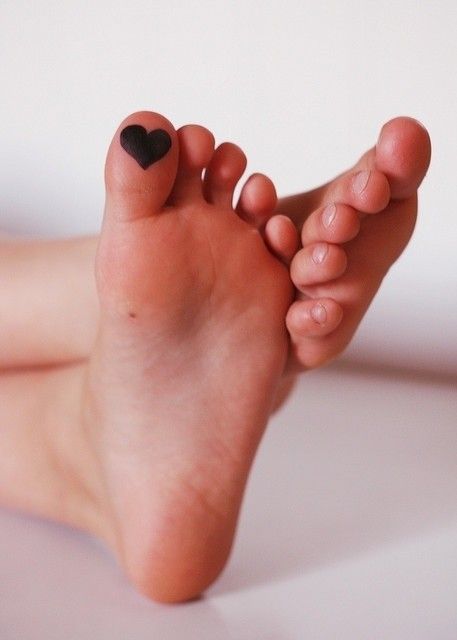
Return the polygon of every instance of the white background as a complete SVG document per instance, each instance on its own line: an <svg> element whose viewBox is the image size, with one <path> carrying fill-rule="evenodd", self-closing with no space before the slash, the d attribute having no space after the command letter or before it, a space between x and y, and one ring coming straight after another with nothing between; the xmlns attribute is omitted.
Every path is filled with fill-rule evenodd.
<svg viewBox="0 0 457 640"><path fill-rule="evenodd" d="M10 231L57 236L98 231L103 204L103 167L106 148L120 120L133 110L148 109L165 113L176 126L195 121L213 130L219 142L229 139L243 146L250 160L248 170L269 173L282 195L314 187L351 165L373 143L383 122L397 115L412 115L428 126L433 142L433 162L421 193L420 217L413 241L385 282L347 356L356 361L410 370L406 377L355 376L332 370L307 376L288 408L278 417L260 453L248 495L237 547L226 574L203 603L175 611L141 601L125 584L108 557L83 536L37 521L3 515L0 530L0 627L6 640L41 638L182 638L311 639L454 640L457 634L456 491L457 464L455 374L457 363L457 279L456 110L457 10L454 0L358 0L208 1L146 0L85 2L0 0L0 169L0 226Z"/></svg>

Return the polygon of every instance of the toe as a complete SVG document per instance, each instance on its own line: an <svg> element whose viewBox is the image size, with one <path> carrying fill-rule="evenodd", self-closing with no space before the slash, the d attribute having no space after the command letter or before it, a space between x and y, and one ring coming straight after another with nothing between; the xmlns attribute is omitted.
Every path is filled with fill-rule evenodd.
<svg viewBox="0 0 457 640"><path fill-rule="evenodd" d="M326 201L340 202L351 206L361 212L366 214L377 213L384 209L388 204L390 197L390 190L389 183L384 173L376 169L364 169L347 173L332 183L326 195Z"/></svg>
<svg viewBox="0 0 457 640"><path fill-rule="evenodd" d="M341 321L343 316L343 311L340 305L330 298L323 298L314 300L298 300L293 303L289 309L286 319L287 327L292 337L302 340L311 337L320 337L328 334L337 328Z"/></svg>
<svg viewBox="0 0 457 640"><path fill-rule="evenodd" d="M245 170L247 162L246 157L242 150L237 145L227 142L221 144L214 153L205 174L204 185L204 193L205 197L208 202L217 206L226 208L232 206L233 194L235 187Z"/></svg>
<svg viewBox="0 0 457 640"><path fill-rule="evenodd" d="M275 215L268 220L265 227L264 234L265 242L272 253L286 264L288 265L297 251L299 242L297 229L291 219L283 215Z"/></svg>
<svg viewBox="0 0 457 640"><path fill-rule="evenodd" d="M326 350L322 348L322 340L331 335L339 326L343 318L343 309L339 304L330 298L323 298L314 300L298 300L291 305L286 317L286 323L291 339L291 349L294 356L291 361L292 368L312 368L323 364L330 359Z"/></svg>
<svg viewBox="0 0 457 640"><path fill-rule="evenodd" d="M391 187L392 197L396 199L404 199L413 195L420 185L428 169L431 157L431 144L428 132L418 121L408 117L398 117L388 122L383 126L376 147L376 167L386 175Z"/></svg>
<svg viewBox="0 0 457 640"><path fill-rule="evenodd" d="M343 275L347 267L347 261L346 252L339 246L323 242L319 242L307 246L297 252L292 261L290 269L290 273L292 281L297 288L305 293L309 293L307 288L311 286L333 280Z"/></svg>
<svg viewBox="0 0 457 640"><path fill-rule="evenodd" d="M171 123L160 114L149 112L137 112L127 117L120 125L111 143L108 153L105 168L106 200L105 219L120 220L132 220L147 217L159 211L169 196L176 176L178 161L178 145L176 133Z"/></svg>
<svg viewBox="0 0 457 640"><path fill-rule="evenodd" d="M353 239L358 233L360 229L360 218L357 211L352 207L339 203L331 203L318 209L311 213L304 223L301 236L303 246L316 242L322 241L334 243L344 243Z"/></svg>
<svg viewBox="0 0 457 640"><path fill-rule="evenodd" d="M239 216L243 219L257 227L262 227L271 216L277 204L277 197L276 190L272 181L266 176L262 174L253 174L246 182L241 191L239 201L236 209Z"/></svg>
<svg viewBox="0 0 457 640"><path fill-rule="evenodd" d="M210 162L214 149L214 137L212 133L204 127L197 125L187 125L181 128L177 131L179 146L179 162L176 179L168 204L180 205L186 202L193 202L203 197L202 188L202 174L203 170Z"/></svg>

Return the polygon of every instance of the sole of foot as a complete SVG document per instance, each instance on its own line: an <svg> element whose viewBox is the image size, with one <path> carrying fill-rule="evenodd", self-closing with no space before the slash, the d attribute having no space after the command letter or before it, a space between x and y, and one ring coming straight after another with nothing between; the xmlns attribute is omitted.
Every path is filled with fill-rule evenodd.
<svg viewBox="0 0 457 640"><path fill-rule="evenodd" d="M98 333L83 385L83 429L97 461L102 488L99 502L106 524L106 540L113 546L124 569L138 589L155 600L173 602L196 598L221 572L231 549L244 488L256 449L264 431L288 354L288 337L284 319L294 296L286 263L297 241L292 223L282 215L269 219L272 248L266 248L264 228L277 197L267 177L256 174L245 183L237 209L232 207L233 191L246 165L243 152L228 142L214 151L214 138L208 130L192 124L176 132L170 122L158 114L143 111L129 116L118 129L111 144L106 163L106 206L96 261L96 277L100 308Z"/></svg>

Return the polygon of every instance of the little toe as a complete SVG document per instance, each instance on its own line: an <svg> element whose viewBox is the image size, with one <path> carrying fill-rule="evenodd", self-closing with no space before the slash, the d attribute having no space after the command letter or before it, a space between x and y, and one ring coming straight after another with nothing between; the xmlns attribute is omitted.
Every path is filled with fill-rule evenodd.
<svg viewBox="0 0 457 640"><path fill-rule="evenodd" d="M347 258L346 253L340 246L322 242L309 245L298 251L291 262L290 273L292 281L297 288L304 293L308 293L308 287L318 284L333 280L343 275L347 267Z"/></svg>
<svg viewBox="0 0 457 640"><path fill-rule="evenodd" d="M264 231L264 238L267 245L272 253L286 264L289 264L297 251L299 243L298 232L295 225L290 218L284 215L275 215L267 221Z"/></svg>
<svg viewBox="0 0 457 640"><path fill-rule="evenodd" d="M109 148L105 168L106 199L105 220L131 221L148 217L160 211L171 191L176 175L179 155L177 136L172 124L160 114L149 112L137 112L129 116L122 122L114 136Z"/></svg>
<svg viewBox="0 0 457 640"><path fill-rule="evenodd" d="M205 173L204 182L204 196L208 202L217 206L226 208L232 206L233 194L235 188L239 180L245 171L247 163L246 157L242 150L236 145L232 143L226 142L220 145L215 151Z"/></svg>
<svg viewBox="0 0 457 640"><path fill-rule="evenodd" d="M358 213L354 208L344 204L338 203L330 203L312 212L306 220L302 228L301 236L303 247L315 242L323 241L334 243L344 243L349 241L356 237L360 229L360 217Z"/></svg>
<svg viewBox="0 0 457 640"><path fill-rule="evenodd" d="M177 133L179 145L179 161L176 179L168 204L181 204L185 202L191 202L202 198L202 174L203 170L210 162L214 149L214 137L212 133L204 127L197 125L187 125L180 128Z"/></svg>
<svg viewBox="0 0 457 640"><path fill-rule="evenodd" d="M262 227L271 216L277 204L277 197L276 190L272 181L265 175L256 173L250 176L242 188L236 210L240 217L249 223L257 227Z"/></svg>

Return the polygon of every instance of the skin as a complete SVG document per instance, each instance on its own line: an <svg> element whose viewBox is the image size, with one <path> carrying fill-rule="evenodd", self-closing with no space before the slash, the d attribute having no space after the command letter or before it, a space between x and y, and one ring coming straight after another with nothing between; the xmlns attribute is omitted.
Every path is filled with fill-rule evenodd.
<svg viewBox="0 0 457 640"><path fill-rule="evenodd" d="M341 353L350 340L387 271L404 249L414 228L417 212L417 190L430 162L430 141L427 133L419 123L409 118L396 118L383 127L378 144L367 152L352 169L317 189L277 201L273 183L263 176L253 175L243 187L237 209L239 215L261 227L271 215L272 209L291 218L302 235L304 250L294 258L291 275L301 304L292 306L287 317L295 354L290 370L303 370L324 364ZM94 273L94 261L98 239L94 237L77 237L64 240L5 239L0 244L0 275L3 285L3 294L0 300L0 315L2 322L0 365L2 369L73 362L88 358L95 336L99 312ZM244 154L234 145L226 142L217 149L210 163L203 190L230 192L230 185L238 180L245 168ZM322 279L311 257L313 245L324 242L345 250L346 271L335 280L331 267L340 269L341 253L336 257L332 251L321 267ZM351 184L358 171L367 169L373 172L368 186L362 194L355 193ZM336 203L337 214L329 228L325 228L320 220L325 205ZM317 323L309 314L314 304L323 305L327 315L325 323ZM295 239L287 233L286 259L294 253ZM302 272L313 273L316 281L304 284L300 281ZM275 240L279 235L277 231L265 239L277 254ZM267 229L278 223L270 220Z"/></svg>
<svg viewBox="0 0 457 640"><path fill-rule="evenodd" d="M417 208L417 190L431 158L428 134L415 121L399 118L384 126L379 145L365 154L354 169L316 190L277 202L274 187L263 175L249 178L235 210L231 208L233 189L244 170L244 153L228 142L213 152L213 136L202 127L186 127L176 133L169 122L156 114L141 113L125 120L112 141L106 167L107 203L94 272L95 238L45 242L4 242L1 277L8 287L0 303L3 331L0 417L3 425L0 446L0 499L3 503L83 528L106 540L136 587L154 599L175 602L195 597L219 575L229 555L241 501L252 460L273 406L264 400L275 395L277 405L287 396L297 371L319 365L336 356L349 341L389 266L398 257L413 231ZM173 142L170 152L145 172L119 146L119 130L132 123L167 130ZM324 208L335 203L331 225L323 225ZM325 311L325 321L317 322L310 314L316 304ZM286 211L300 230L303 247L297 252L297 237ZM325 260L316 263L313 253L324 246ZM199 176L205 166L207 170L202 184Z"/></svg>

